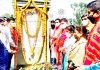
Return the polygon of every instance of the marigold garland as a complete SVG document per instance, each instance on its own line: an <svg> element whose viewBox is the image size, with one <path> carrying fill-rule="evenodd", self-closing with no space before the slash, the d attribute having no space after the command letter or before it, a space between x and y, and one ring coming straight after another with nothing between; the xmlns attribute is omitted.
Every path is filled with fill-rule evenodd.
<svg viewBox="0 0 100 70"><path fill-rule="evenodd" d="M24 16L24 17L26 21L25 23L23 23L25 30L28 36L32 38L37 37L40 27L41 24L40 23L41 16L42 15L38 14L39 17L38 18L36 29L36 30L35 34L30 34L28 28L26 24L27 24L27 21L26 17L27 15ZM23 20L23 22L24 22L24 21Z"/></svg>
<svg viewBox="0 0 100 70"><path fill-rule="evenodd" d="M19 34L21 37L21 42L22 52L24 59L27 64L31 64L34 65L40 61L43 50L44 50L44 59L46 63L47 59L47 44L46 31L46 20L47 12L46 14L47 5L47 1L49 0L45 0L43 11L42 9L37 7L34 1L35 0L28 0L28 2L24 5L26 6L21 7L17 7L17 11L15 7L14 10L18 12L15 12L16 16L15 14L16 18L16 24L17 22L16 26L17 25L18 32L19 30ZM36 31L36 35L37 37L38 33L40 27L40 23L39 25L40 21L42 22L42 42L42 43L37 56L36 60L35 60L32 62L26 60L25 49L24 45L23 44L23 31L22 26L25 26L24 23L22 25L22 19L23 19L22 15L24 15L21 13L25 12L26 9L30 6L31 2L32 2L32 3L35 8L35 9L39 11L39 14L43 15L38 18L40 18L38 21L37 27L38 26ZM28 31L27 34L29 36L33 36L31 33L30 35ZM42 16L42 21L40 19L41 19ZM26 27L24 28L26 29ZM26 31L28 30L24 30Z"/></svg>

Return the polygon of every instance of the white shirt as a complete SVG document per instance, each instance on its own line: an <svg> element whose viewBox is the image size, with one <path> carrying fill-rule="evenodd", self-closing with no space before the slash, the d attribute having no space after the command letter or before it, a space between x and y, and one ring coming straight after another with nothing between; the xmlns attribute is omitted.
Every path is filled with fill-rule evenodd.
<svg viewBox="0 0 100 70"><path fill-rule="evenodd" d="M10 28L6 26L4 26L4 28L3 32L5 35L7 40L6 45L7 48L9 52L10 49L10 45L13 45L14 48L15 46L14 42L11 36Z"/></svg>
<svg viewBox="0 0 100 70"><path fill-rule="evenodd" d="M74 36L73 36L69 38L67 38L67 39L64 43L64 48L66 48L66 54L68 55L70 50L72 46L75 42L76 40Z"/></svg>
<svg viewBox="0 0 100 70"><path fill-rule="evenodd" d="M6 47L7 40L5 35L1 32L0 33L0 39L5 46Z"/></svg>

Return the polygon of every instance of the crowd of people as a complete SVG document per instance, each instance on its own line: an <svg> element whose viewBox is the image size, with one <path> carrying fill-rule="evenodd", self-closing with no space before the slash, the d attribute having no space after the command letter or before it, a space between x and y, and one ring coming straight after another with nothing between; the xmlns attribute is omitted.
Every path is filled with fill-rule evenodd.
<svg viewBox="0 0 100 70"><path fill-rule="evenodd" d="M51 57L51 63L54 65L61 65L59 64L63 65L60 67L63 67L62 70L66 70L67 67L65 66L68 66L68 60L72 60L75 65L79 66L83 64L82 60L83 60L84 55L85 51L84 52L85 46L87 41L88 31L85 27L76 26L72 25L69 24L67 19L65 18L61 18L63 19L56 19L55 21L51 21L51 26L50 33L51 31L50 36L50 41ZM81 57L80 58L80 59L77 58Z"/></svg>
<svg viewBox="0 0 100 70"><path fill-rule="evenodd" d="M11 61L13 54L16 54L17 52L18 37L18 33L16 29L15 19L14 18L0 17L0 70L10 70L11 62Z"/></svg>
<svg viewBox="0 0 100 70"><path fill-rule="evenodd" d="M87 6L88 12L81 17L82 22L81 26L79 26L71 25L66 18L59 19L59 18L56 19L51 21L50 38L50 42L51 58L51 63L53 66L57 65L61 65L62 69L63 70L72 70L70 69L75 70L73 69L78 70L99 70L100 68L100 43L99 45L100 39L100 33L99 35L100 31L100 1L96 0L98 1L93 1L88 4Z"/></svg>

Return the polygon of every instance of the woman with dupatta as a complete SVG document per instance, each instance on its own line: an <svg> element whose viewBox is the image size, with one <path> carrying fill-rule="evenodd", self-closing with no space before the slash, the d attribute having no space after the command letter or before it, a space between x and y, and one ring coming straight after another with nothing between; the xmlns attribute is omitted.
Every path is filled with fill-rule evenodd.
<svg viewBox="0 0 100 70"><path fill-rule="evenodd" d="M85 52L85 46L87 42L87 37L88 33L86 28L84 26L81 31L81 28L79 28L77 34L76 32L77 39L76 43L72 46L70 51L68 59L71 60L72 60L76 67L77 66L83 65L83 60ZM79 32L79 30L80 30L80 31Z"/></svg>

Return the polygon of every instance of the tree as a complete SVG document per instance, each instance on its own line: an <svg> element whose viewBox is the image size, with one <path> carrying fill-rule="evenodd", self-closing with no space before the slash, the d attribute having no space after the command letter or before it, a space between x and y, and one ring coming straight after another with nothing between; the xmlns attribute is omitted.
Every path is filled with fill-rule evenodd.
<svg viewBox="0 0 100 70"><path fill-rule="evenodd" d="M87 11L86 4L81 2L82 3L76 4L78 3L71 4L71 8L73 9L74 13L72 14L76 17L74 19L70 18L72 19L69 19L69 22L72 24L77 25L81 25L81 16L85 14L86 14Z"/></svg>

